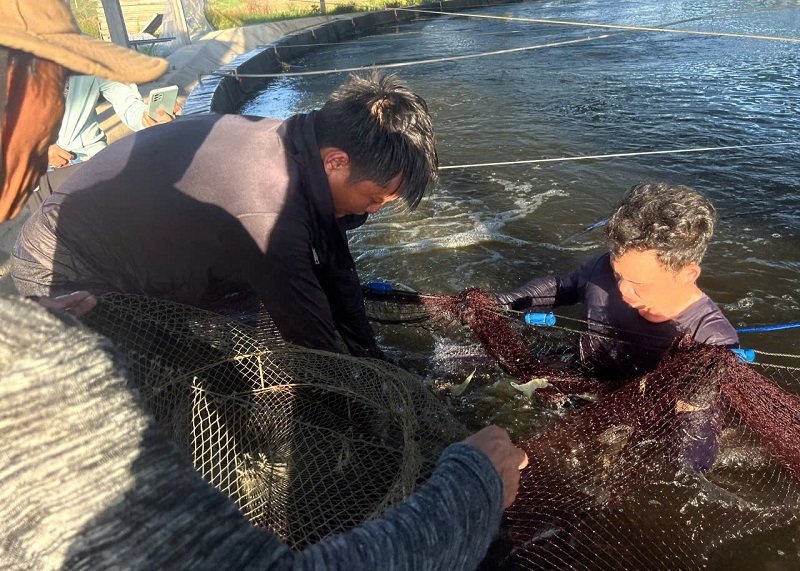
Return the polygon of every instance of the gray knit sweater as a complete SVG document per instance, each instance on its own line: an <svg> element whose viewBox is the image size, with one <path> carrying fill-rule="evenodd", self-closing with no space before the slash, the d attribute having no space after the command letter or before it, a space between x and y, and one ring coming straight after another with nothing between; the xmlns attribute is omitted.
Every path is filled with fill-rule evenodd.
<svg viewBox="0 0 800 571"><path fill-rule="evenodd" d="M139 570L275 570L304 569L459 570L476 568L499 524L502 511L502 482L486 456L476 449L460 443L446 448L431 479L408 500L374 521L342 535L327 539L299 553L292 551L275 536L250 525L230 500L204 482L174 445L161 434L153 418L144 412L111 343L66 318L55 317L35 303L17 298L0 298L0 527L0 569Z"/></svg>

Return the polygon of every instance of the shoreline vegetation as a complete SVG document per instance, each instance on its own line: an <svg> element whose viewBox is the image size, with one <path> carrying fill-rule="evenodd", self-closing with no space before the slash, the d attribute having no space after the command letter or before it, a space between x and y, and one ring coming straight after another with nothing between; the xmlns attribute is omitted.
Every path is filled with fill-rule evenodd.
<svg viewBox="0 0 800 571"><path fill-rule="evenodd" d="M208 0L205 12L206 19L217 30L275 21L322 15L320 0ZM338 14L371 11L394 7L400 7L418 4L418 0L325 0L325 14ZM76 20L82 32L100 38L97 14L98 0L70 0L70 5ZM131 33L137 30L127 30Z"/></svg>

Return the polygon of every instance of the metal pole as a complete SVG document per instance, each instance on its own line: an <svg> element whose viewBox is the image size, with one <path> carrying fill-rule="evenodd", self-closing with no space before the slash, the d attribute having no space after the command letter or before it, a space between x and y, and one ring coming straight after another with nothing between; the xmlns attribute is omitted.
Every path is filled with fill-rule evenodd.
<svg viewBox="0 0 800 571"><path fill-rule="evenodd" d="M178 37L182 45L187 45L191 43L190 36L183 6L182 0L170 0L175 17Z"/></svg>
<svg viewBox="0 0 800 571"><path fill-rule="evenodd" d="M107 24L112 42L123 47L128 48L128 36L120 3L120 0L101 0Z"/></svg>

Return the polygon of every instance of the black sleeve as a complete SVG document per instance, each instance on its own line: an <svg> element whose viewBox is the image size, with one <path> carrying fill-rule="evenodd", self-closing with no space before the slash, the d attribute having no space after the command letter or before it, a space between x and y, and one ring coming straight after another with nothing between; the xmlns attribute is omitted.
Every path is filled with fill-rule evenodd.
<svg viewBox="0 0 800 571"><path fill-rule="evenodd" d="M343 353L347 349L353 356L383 358L366 315L362 291L352 258L345 242L330 260L324 260L312 245L311 231L302 220L282 221L271 234L269 246L257 270L252 272L251 285L266 307L281 334L286 341L310 348Z"/></svg>
<svg viewBox="0 0 800 571"><path fill-rule="evenodd" d="M537 309L549 309L554 307L557 289L557 279L554 277L546 277L544 278L535 278L524 285L516 289L509 292L497 294L496 297L501 304L507 305L512 309L516 310Z"/></svg>
<svg viewBox="0 0 800 571"><path fill-rule="evenodd" d="M351 354L358 357L386 358L377 345L374 334L366 314L362 290L358 275L354 267L327 271L319 276L323 290L325 291L332 314L333 323Z"/></svg>
<svg viewBox="0 0 800 571"><path fill-rule="evenodd" d="M287 341L304 347L342 353L344 349L337 336L330 304L315 270L315 259L309 231L302 221L293 220L288 223L281 223L270 236L270 242L260 260L249 269L249 282L254 292L262 301L282 336Z"/></svg>
<svg viewBox="0 0 800 571"><path fill-rule="evenodd" d="M586 285L597 266L602 261L603 256L593 258L575 270L558 278L554 277L536 278L517 289L496 295L499 302L508 305L511 309L518 310L532 309L537 310L547 310L562 306L577 304L583 300Z"/></svg>

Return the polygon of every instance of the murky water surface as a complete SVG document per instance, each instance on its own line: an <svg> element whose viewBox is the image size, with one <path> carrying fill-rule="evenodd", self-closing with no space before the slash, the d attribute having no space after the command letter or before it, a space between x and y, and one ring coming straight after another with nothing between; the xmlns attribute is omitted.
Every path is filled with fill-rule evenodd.
<svg viewBox="0 0 800 571"><path fill-rule="evenodd" d="M800 43L597 28L476 18L436 17L431 20L398 25L341 45L322 48L292 68L298 70L328 69L472 54L593 37L584 43L457 61L400 68L397 72L428 101L436 124L442 166L448 165L800 141ZM736 327L800 321L800 147L765 147L751 149L444 170L436 194L411 215L386 209L353 235L352 246L363 278L399 281L422 291L453 293L471 285L498 291L513 287L535 276L565 272L604 247L600 230L571 240L584 228L607 217L626 188L643 181L663 181L691 185L711 197L722 219L705 261L701 287L720 304ZM769 1L735 0L664 2L660 0L595 2L583 0L513 4L475 11L470 14L657 27L676 22L672 28L782 37L800 36L800 9ZM338 75L280 79L244 108L241 113L281 117L318 107L344 78ZM800 334L796 330L742 335L743 345L765 350L800 353Z"/></svg>

